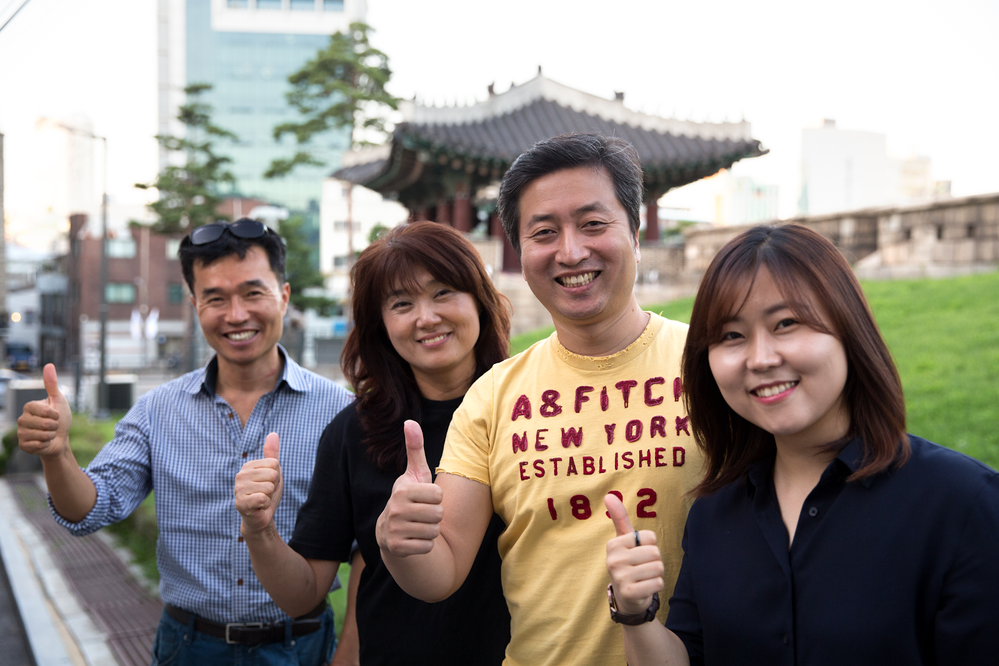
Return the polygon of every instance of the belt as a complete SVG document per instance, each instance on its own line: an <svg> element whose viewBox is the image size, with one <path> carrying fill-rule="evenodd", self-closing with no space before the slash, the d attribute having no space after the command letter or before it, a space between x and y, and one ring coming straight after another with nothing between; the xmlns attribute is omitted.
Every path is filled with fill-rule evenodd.
<svg viewBox="0 0 999 666"><path fill-rule="evenodd" d="M195 616L194 630L210 636L224 639L229 644L255 645L263 643L272 643L283 642L286 636L285 621L280 621L269 623L257 622L235 623L217 623ZM291 621L293 637L304 636L315 632L321 628L321 616L327 608L325 598L317 607L308 613ZM174 606L165 605L165 611L171 618L183 624L188 624L194 614Z"/></svg>

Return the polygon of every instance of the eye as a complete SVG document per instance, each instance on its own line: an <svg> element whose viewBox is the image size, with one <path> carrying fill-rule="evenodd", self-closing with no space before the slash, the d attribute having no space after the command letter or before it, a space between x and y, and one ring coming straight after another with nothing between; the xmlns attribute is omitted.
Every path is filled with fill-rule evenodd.
<svg viewBox="0 0 999 666"><path fill-rule="evenodd" d="M733 330L722 332L721 341L730 341L739 339L743 337L741 333Z"/></svg>
<svg viewBox="0 0 999 666"><path fill-rule="evenodd" d="M785 318L780 320L777 324L775 328L778 329L787 328L798 324L798 321L792 318Z"/></svg>
<svg viewBox="0 0 999 666"><path fill-rule="evenodd" d="M455 292L454 290L448 287L443 287L436 292L435 297L440 297L447 296Z"/></svg>
<svg viewBox="0 0 999 666"><path fill-rule="evenodd" d="M391 302L388 306L390 310L397 310L402 309L410 305L410 301L400 300L395 301Z"/></svg>

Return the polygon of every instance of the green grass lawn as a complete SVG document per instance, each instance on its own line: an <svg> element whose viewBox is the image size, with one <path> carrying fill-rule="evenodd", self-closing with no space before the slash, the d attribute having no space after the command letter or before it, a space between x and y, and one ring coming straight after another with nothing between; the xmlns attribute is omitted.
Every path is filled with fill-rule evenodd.
<svg viewBox="0 0 999 666"><path fill-rule="evenodd" d="M877 321L897 363L905 391L909 431L979 459L994 468L999 468L999 279L999 272L982 275L938 280L867 282L863 285ZM155 516L151 496L134 515L115 528L144 569L155 578ZM114 420L93 423L84 415L75 415L70 437L80 465L86 465L113 434ZM664 304L644 306L673 320L688 322L693 301L692 297ZM512 353L518 353L555 330L550 327L516 336L511 342ZM339 571L344 588L330 595L340 629L350 568L345 563Z"/></svg>

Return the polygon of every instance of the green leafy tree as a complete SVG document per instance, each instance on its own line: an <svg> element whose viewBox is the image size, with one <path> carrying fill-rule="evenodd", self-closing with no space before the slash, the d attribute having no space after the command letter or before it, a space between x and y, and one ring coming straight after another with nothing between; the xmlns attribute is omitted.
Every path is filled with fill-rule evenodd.
<svg viewBox="0 0 999 666"><path fill-rule="evenodd" d="M286 177L298 165L322 166L326 164L310 151L308 144L316 135L332 130L349 129L350 147L368 144L367 137L385 135L385 120L382 113L386 107L397 110L399 99L386 92L385 87L391 75L387 55L370 45L368 34L374 30L362 22L353 22L346 31L333 34L327 47L320 51L299 70L287 77L292 89L285 94L289 105L300 114L300 121L280 124L273 129L273 137L279 141L287 135L293 136L299 149L292 158L274 160L264 175L268 178Z"/></svg>
<svg viewBox="0 0 999 666"><path fill-rule="evenodd" d="M279 224L279 232L286 242L286 280L291 288L290 303L299 310L315 309L325 316L337 305L337 301L324 296L306 295L308 288L324 287L324 279L320 271L316 269L310 259L312 248L303 229L304 219L300 216L292 216Z"/></svg>
<svg viewBox="0 0 999 666"><path fill-rule="evenodd" d="M219 140L237 140L236 135L211 123L211 106L201 100L201 96L212 88L210 84L197 83L186 86L187 102L180 107L177 118L186 128L186 136L157 135L156 139L165 150L186 154L186 162L182 165L166 166L153 183L138 183L134 186L141 189L156 188L159 194L158 200L148 205L157 217L152 230L163 233L181 232L214 221L221 217L216 211L222 200L220 193L223 184L235 186L235 177L227 168L230 158L216 153L214 143Z"/></svg>

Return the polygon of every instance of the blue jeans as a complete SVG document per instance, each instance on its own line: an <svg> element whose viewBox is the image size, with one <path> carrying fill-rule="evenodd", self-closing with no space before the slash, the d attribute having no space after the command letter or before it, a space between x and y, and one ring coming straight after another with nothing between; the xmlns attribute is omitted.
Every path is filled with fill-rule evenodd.
<svg viewBox="0 0 999 666"><path fill-rule="evenodd" d="M251 646L235 644L227 644L225 640L194 631L187 625L178 622L164 612L159 624L153 648L151 666L325 666L331 661L336 645L332 610L328 608L320 617L321 627L318 631L277 643L268 643Z"/></svg>

